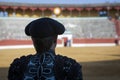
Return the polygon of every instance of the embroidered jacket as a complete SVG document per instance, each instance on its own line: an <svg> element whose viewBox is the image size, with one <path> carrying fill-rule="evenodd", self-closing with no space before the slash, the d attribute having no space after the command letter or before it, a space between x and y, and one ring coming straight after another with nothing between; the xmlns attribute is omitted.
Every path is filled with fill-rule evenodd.
<svg viewBox="0 0 120 80"><path fill-rule="evenodd" d="M42 76L41 74L44 72L43 70L44 70L43 68L47 66L43 62L42 63L44 66L41 65L38 65L38 68L39 66L41 67L42 66L43 68L37 69L38 71L36 71L36 69L35 70L34 69L33 70L31 66L28 66L28 64L30 64L31 59L33 59L33 58L35 55L28 55L28 56L23 56L19 58L17 58L12 62L12 64L11 64L8 72L8 80L84 80L82 79L82 70L81 70L81 65L75 61L74 59L69 58L65 56L62 56L62 55L56 55L53 53L54 54L54 65L51 67L48 68L49 69L45 68L45 71L50 73L49 74L51 74L50 72L51 70L54 70L52 71L52 75L49 76L50 77L50 79L49 78L47 79L40 77ZM33 78L30 78L30 79L25 79L26 74L28 78L29 78L29 75L30 75L30 77L32 76L34 76L34 79ZM33 71L35 74L32 73L30 74L30 71ZM45 57L48 58L48 59L45 60L49 60L49 57ZM47 73L43 73L47 75ZM34 76L34 75L37 75L37 76ZM36 71L37 73L34 72ZM36 74L38 73L39 75ZM43 70L41 70L41 69L43 69ZM42 73L41 71L43 71ZM53 77L51 78L51 76ZM42 59L44 59L42 58ZM39 76L37 77L37 76ZM45 61L44 61L45 62ZM39 62L40 63L40 62ZM53 62L52 62L53 63ZM48 65L49 66L49 65ZM49 68L50 68L50 69ZM44 75L43 75L44 76ZM39 78L38 78L39 77Z"/></svg>

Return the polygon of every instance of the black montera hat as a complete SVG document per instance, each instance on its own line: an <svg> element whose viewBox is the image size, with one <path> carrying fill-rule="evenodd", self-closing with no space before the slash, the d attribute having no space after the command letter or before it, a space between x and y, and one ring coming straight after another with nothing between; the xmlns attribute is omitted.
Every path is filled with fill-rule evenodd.
<svg viewBox="0 0 120 80"><path fill-rule="evenodd" d="M42 18L35 20L31 22L26 26L25 31L26 35L30 36L35 37L43 38L52 36L57 35L63 34L65 30L65 29L64 25L57 21L53 19L49 18Z"/></svg>

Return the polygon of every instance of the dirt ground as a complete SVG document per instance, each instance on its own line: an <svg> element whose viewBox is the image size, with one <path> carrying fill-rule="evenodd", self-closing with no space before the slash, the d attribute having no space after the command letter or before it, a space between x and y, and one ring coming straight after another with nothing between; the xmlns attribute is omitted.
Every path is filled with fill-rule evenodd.
<svg viewBox="0 0 120 80"><path fill-rule="evenodd" d="M64 48L58 48L56 49L56 53L59 54L70 57L74 59L82 65L83 79L86 80L120 80L120 46L115 46L117 47L87 47L71 48L68 47ZM23 55L33 54L35 53L34 49L10 49L12 50L6 49L8 50L0 50L0 80L7 80L8 69L10 65L11 62L16 58L18 58Z"/></svg>

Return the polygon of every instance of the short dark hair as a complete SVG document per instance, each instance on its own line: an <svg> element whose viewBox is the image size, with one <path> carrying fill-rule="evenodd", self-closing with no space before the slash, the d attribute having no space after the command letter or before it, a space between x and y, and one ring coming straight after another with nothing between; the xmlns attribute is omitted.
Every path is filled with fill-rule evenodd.
<svg viewBox="0 0 120 80"><path fill-rule="evenodd" d="M35 48L37 52L42 52L47 51L51 48L52 44L57 42L57 35L55 36L53 36L40 39L42 38L36 38L32 37L33 43Z"/></svg>

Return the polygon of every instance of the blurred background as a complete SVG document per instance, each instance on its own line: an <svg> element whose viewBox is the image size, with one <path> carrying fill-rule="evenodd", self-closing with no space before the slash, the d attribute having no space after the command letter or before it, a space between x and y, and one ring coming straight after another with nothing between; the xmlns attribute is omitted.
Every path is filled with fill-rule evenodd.
<svg viewBox="0 0 120 80"><path fill-rule="evenodd" d="M65 26L66 30L64 34L60 36L58 36L56 52L61 54L62 55L68 56L75 59L76 60L82 65L83 72L83 76L84 80L120 80L120 26L120 0L0 0L0 62L0 80L7 80L7 76L9 67L12 62L14 59L24 55L34 54L35 52L33 48L31 38L25 35L24 29L27 24L36 19L44 17L49 17L59 21L60 22Z"/></svg>
<svg viewBox="0 0 120 80"><path fill-rule="evenodd" d="M59 35L58 44L59 47L68 46L94 46L114 46L119 44L120 28L119 13L120 15L120 1L118 0L73 0L53 0L28 0L30 1L24 0L0 0L0 46L3 45L11 45L18 44L16 45L23 44L29 45L32 43L31 42L30 38L25 35L24 30L25 27L28 23L37 18L46 17L54 18L64 24L66 28L66 31L64 35L60 36Z"/></svg>

